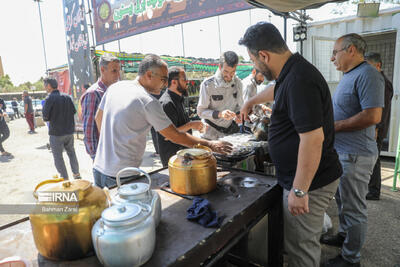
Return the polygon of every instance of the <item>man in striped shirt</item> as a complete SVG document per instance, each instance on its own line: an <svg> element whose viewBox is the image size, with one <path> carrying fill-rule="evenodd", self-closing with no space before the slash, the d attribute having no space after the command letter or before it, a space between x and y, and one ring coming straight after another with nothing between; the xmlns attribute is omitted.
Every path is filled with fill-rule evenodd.
<svg viewBox="0 0 400 267"><path fill-rule="evenodd" d="M98 143L99 139L99 132L96 126L95 119L96 112L103 96L107 89L110 85L116 82L120 79L120 60L116 57L110 54L106 54L101 57L99 62L100 72L101 75L98 81L94 84L82 95L81 99L82 115L84 134L84 141L87 152L94 161L96 153Z"/></svg>

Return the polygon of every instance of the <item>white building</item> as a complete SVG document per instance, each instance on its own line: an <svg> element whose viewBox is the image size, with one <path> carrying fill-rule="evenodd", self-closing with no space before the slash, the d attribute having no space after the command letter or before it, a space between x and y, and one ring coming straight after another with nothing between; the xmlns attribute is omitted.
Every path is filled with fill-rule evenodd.
<svg viewBox="0 0 400 267"><path fill-rule="evenodd" d="M348 33L357 33L364 37L368 45L367 51L381 53L383 64L383 70L388 79L392 81L394 90L394 95L392 101L390 127L388 137L384 142L381 155L395 156L399 131L400 111L400 101L399 97L400 91L400 36L398 33L400 29L400 8L396 8L390 9L380 11L379 16L374 18L362 18L354 16L347 17L307 24L307 39L304 43L303 52L303 56L317 67L324 76L328 83L332 93L333 93L342 75L335 67L330 60L332 53L334 43L337 38Z"/></svg>

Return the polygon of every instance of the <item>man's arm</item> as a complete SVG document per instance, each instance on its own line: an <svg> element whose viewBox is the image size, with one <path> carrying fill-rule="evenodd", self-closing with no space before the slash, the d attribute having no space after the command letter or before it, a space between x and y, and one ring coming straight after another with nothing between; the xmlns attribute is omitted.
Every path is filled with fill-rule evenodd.
<svg viewBox="0 0 400 267"><path fill-rule="evenodd" d="M307 193L318 168L321 159L322 149L324 139L324 135L322 127L319 128L305 133L299 134L300 138L297 166L295 177L293 184L293 188L299 189ZM288 202L288 208L292 215L294 216L309 212L308 201L308 194L301 198L295 196L293 190L289 193Z"/></svg>
<svg viewBox="0 0 400 267"><path fill-rule="evenodd" d="M192 147L197 144L200 144L211 148L214 152L223 153L223 154L228 153L232 150L232 146L230 143L221 141L210 141L192 136L193 135L178 131L172 124L165 128L159 131L159 133L172 142L178 144L188 147ZM96 118L97 120L97 115Z"/></svg>
<svg viewBox="0 0 400 267"><path fill-rule="evenodd" d="M337 132L341 132L356 131L364 129L370 126L378 124L381 120L382 114L382 110L381 106L376 108L371 108L365 109L357 114L347 119L338 121L335 121L335 131Z"/></svg>
<svg viewBox="0 0 400 267"><path fill-rule="evenodd" d="M45 102L45 106L44 104L42 112L43 120L45 121L49 121L50 119L50 113L52 105L52 99L49 98L51 97L48 97ZM27 109L27 104L25 104L26 110L25 108L25 113Z"/></svg>
<svg viewBox="0 0 400 267"><path fill-rule="evenodd" d="M203 81L200 86L199 99L199 101L197 107L197 113L200 118L207 119L212 119L214 113L214 117L217 118L215 114L214 110L209 109L210 101L210 97L207 92L206 83L207 82Z"/></svg>
<svg viewBox="0 0 400 267"><path fill-rule="evenodd" d="M243 105L240 112L241 117L243 117L247 120L249 120L248 116L252 110L253 106L258 104L262 104L266 102L269 102L274 100L274 92L275 84L269 86L261 92L248 100Z"/></svg>
<svg viewBox="0 0 400 267"><path fill-rule="evenodd" d="M97 126L98 131L100 134L101 130L101 127L103 114L103 110L99 108L98 107L95 117L95 122Z"/></svg>
<svg viewBox="0 0 400 267"><path fill-rule="evenodd" d="M93 157L96 153L96 142L97 138L95 129L97 128L95 119L98 103L96 96L94 92L88 92L82 97L81 102L82 111L83 129L85 137L86 142L85 143L88 153Z"/></svg>
<svg viewBox="0 0 400 267"><path fill-rule="evenodd" d="M192 129L196 130L201 131L203 127L204 127L202 122L200 121L191 121L179 127L177 127L177 130L181 132L186 132Z"/></svg>

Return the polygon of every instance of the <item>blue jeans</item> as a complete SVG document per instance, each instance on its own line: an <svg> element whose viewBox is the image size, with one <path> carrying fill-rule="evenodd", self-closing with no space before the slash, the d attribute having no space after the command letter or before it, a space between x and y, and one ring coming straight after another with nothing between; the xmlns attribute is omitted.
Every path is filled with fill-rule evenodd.
<svg viewBox="0 0 400 267"><path fill-rule="evenodd" d="M365 240L367 229L367 205L365 197L368 191L368 184L378 155L366 156L356 155L352 154L338 153L343 169L343 174L340 180L339 186L335 196L339 213L339 234L346 238L345 239L342 249L342 257L349 262L356 263L360 261L361 256L360 252Z"/></svg>
<svg viewBox="0 0 400 267"><path fill-rule="evenodd" d="M109 176L102 173L94 168L93 167L93 172L95 185L101 188L107 187L110 188L117 186L116 177ZM122 177L120 178L121 184L123 184L128 180L130 180L134 178L137 178L141 175L134 175L132 176L126 177Z"/></svg>

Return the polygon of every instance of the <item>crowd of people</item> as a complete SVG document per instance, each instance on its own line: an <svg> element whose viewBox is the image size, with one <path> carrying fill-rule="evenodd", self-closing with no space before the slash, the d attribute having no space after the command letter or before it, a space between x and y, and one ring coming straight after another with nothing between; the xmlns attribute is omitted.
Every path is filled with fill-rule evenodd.
<svg viewBox="0 0 400 267"><path fill-rule="evenodd" d="M139 65L138 77L134 81L120 80L121 61L108 53L100 58L100 77L80 98L86 151L93 160L93 173L95 184L100 187L110 187L116 185L116 173L125 167L140 167L145 149L146 137L152 127L156 133L157 146L163 166L167 166L169 158L182 148L202 144L219 153L230 153L232 145L218 139L226 135L238 132L241 125L249 122L249 115L257 105L266 113L271 111L264 103L272 103L271 122L269 128L269 152L276 169L276 175L280 185L284 190L282 201L284 209L284 242L290 266L320 266L321 243L341 247L341 254L326 262L323 266L360 266L361 250L365 240L367 225L367 210L366 199L379 200L381 183L379 153L387 133L393 87L382 71L382 61L379 54L371 52L367 53L366 41L360 36L353 33L340 36L334 44L331 61L343 75L332 97L327 83L319 70L299 54L291 52L276 27L270 23L260 22L248 28L238 43L246 47L255 70L242 82L235 74L239 59L234 51L226 51L221 55L217 72L201 83L197 112L202 121L190 121L183 104L184 99L188 94L188 80L184 69L176 66L169 67L159 56L152 54L146 55ZM57 80L46 77L44 84L48 94L43 109L43 119L49 122L50 143L55 165L61 177L68 179L68 175L62 155L63 149L67 150L74 178L80 179L79 166L74 149L74 115L76 111L70 97L62 94L57 90ZM339 214L339 228L336 236L321 235L324 216L330 202L335 197ZM0 100L0 153L8 155L1 144L9 137L8 127L2 118L4 105ZM32 106L29 96L24 91L25 116L33 133ZM275 83L257 94L257 86L264 82L264 78ZM201 132L201 138L192 135L193 129ZM128 173L122 180L133 177L135 173Z"/></svg>

